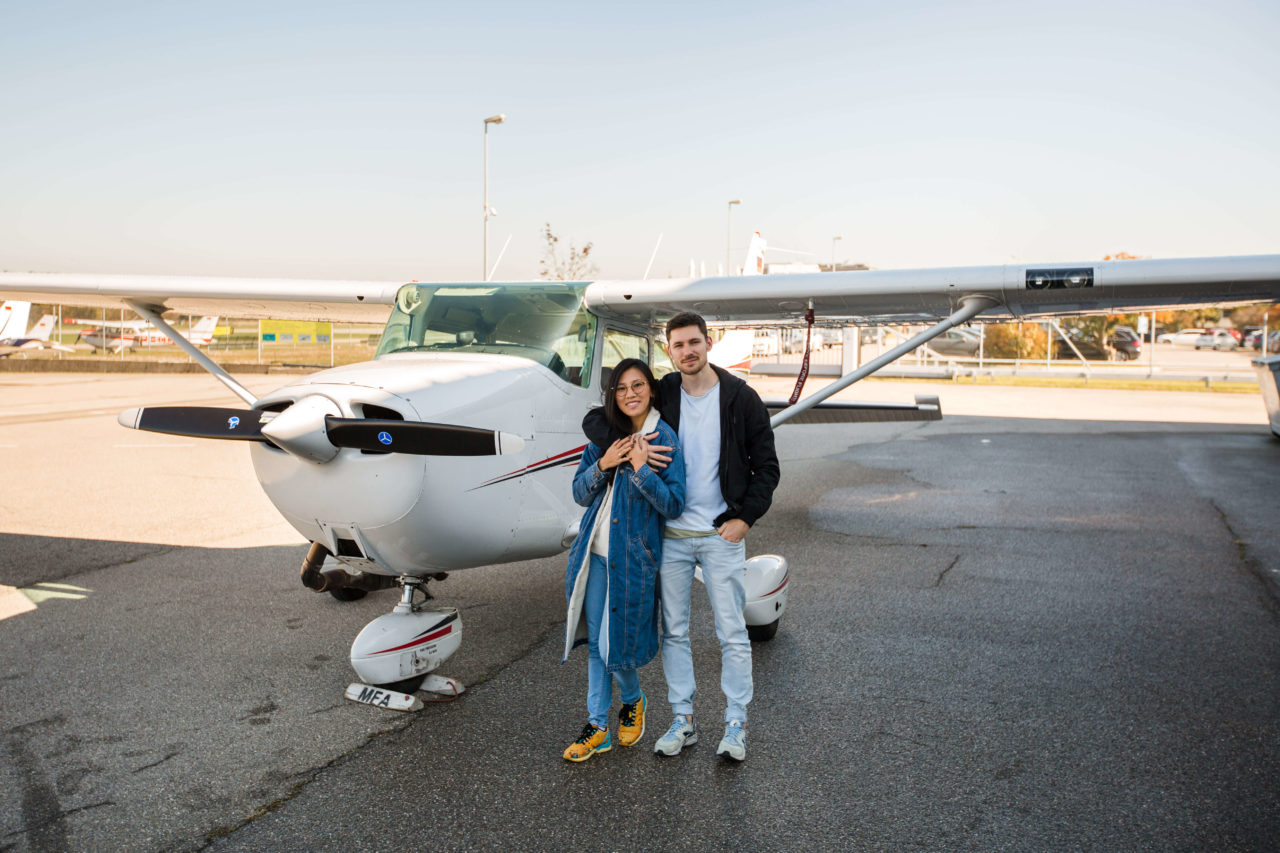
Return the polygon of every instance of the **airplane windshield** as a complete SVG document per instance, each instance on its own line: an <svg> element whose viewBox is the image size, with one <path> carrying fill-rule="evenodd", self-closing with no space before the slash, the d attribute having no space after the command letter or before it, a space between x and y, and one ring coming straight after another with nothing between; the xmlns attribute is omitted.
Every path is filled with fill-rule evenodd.
<svg viewBox="0 0 1280 853"><path fill-rule="evenodd" d="M586 282L538 282L485 285L439 284L408 284L398 291L394 308L383 333L376 355L412 352L479 353L519 356L543 364L567 382L585 387L589 380L590 357L595 341L596 321L583 305Z"/></svg>

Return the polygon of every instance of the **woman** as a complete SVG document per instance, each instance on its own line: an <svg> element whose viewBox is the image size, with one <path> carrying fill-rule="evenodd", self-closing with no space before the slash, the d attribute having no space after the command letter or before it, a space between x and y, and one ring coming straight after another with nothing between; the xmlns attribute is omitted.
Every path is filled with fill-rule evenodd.
<svg viewBox="0 0 1280 853"><path fill-rule="evenodd" d="M566 575L567 619L564 660L574 646L585 640L588 645L588 721L581 734L564 752L564 759L579 762L613 748L608 723L614 680L618 682L621 701L618 740L622 746L632 746L643 736L646 700L640 688L637 669L657 655L658 643L656 590L665 522L683 513L685 487L683 457L676 448L666 469L658 473L647 465L649 445L644 436L657 431L656 444L677 447L677 434L658 415L658 386L647 364L637 359L625 359L614 368L604 401L604 412L614 434L620 436L606 448L588 443L573 482L574 500L588 508L571 551Z"/></svg>

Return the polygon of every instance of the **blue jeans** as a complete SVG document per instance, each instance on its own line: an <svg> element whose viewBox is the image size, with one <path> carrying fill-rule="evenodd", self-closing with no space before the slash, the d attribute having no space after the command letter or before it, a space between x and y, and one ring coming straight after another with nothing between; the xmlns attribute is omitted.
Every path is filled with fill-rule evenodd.
<svg viewBox="0 0 1280 853"><path fill-rule="evenodd" d="M683 539L664 538L662 563L659 575L663 623L662 659L670 704L675 715L692 715L696 688L689 637L690 600L695 564L701 564L704 583L713 612L722 658L721 687L727 701L725 720L747 721L747 707L753 695L750 645L743 613L745 602L745 542L731 543L716 535Z"/></svg>
<svg viewBox="0 0 1280 853"><path fill-rule="evenodd" d="M610 675L599 652L599 640L605 608L608 589L608 575L605 557L591 553L584 602L584 608L588 630L588 698L587 702L590 722L599 728L607 728L612 700L613 679L618 682L621 698L624 704L638 701L641 694L637 669L619 670Z"/></svg>

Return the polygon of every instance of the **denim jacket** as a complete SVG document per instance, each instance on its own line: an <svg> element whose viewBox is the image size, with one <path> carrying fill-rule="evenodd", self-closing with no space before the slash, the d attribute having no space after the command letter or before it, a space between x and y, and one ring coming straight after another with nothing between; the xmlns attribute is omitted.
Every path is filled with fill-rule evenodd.
<svg viewBox="0 0 1280 853"><path fill-rule="evenodd" d="M655 656L658 648L658 612L657 583L665 523L683 513L685 494L684 462L675 431L659 419L656 429L660 433L653 443L675 447L670 464L660 473L646 465L638 472L627 462L606 473L596 465L605 450L594 444L587 445L573 481L573 497L578 504L588 507L581 523L579 534L570 551L565 582L568 611L564 660L574 646L587 640L582 604L591 542L607 486L612 477L614 490L609 517L599 521L610 524L608 546L607 644L602 642L602 653L607 646L606 669L612 671L639 668Z"/></svg>

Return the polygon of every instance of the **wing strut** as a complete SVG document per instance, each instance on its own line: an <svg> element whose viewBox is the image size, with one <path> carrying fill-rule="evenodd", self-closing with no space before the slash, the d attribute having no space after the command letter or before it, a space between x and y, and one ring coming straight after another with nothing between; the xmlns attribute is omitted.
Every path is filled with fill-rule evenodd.
<svg viewBox="0 0 1280 853"><path fill-rule="evenodd" d="M961 307L942 321L876 358L824 388L773 416L770 422L771 427L775 428L808 409L929 341L957 325L961 325L985 310L999 304L995 299L985 296L965 296L960 301Z"/></svg>
<svg viewBox="0 0 1280 853"><path fill-rule="evenodd" d="M160 317L159 313L143 303L133 300L126 300L126 304L139 315L160 329L176 344L217 379L225 385L248 405L253 407L257 398L243 386L237 382L223 369L187 339L175 331Z"/></svg>

